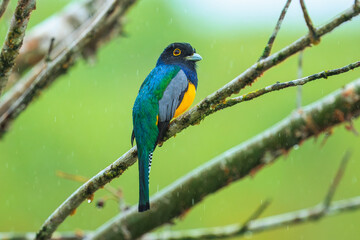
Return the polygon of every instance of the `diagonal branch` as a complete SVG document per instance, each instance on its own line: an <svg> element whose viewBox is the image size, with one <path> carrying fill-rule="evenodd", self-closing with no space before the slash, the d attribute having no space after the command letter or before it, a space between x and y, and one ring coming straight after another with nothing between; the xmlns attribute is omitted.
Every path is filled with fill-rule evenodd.
<svg viewBox="0 0 360 240"><path fill-rule="evenodd" d="M9 75L13 68L16 57L18 56L20 47L22 46L23 40L31 12L35 9L36 5L35 0L19 0L14 14L2 49L0 55L0 96L7 83ZM6 4L5 0L2 4Z"/></svg>
<svg viewBox="0 0 360 240"><path fill-rule="evenodd" d="M183 130L191 125L195 125L208 115L214 113L213 108L217 105L222 103L225 99L251 83L264 72L296 53L311 45L309 36L304 36L293 43L269 57L253 65L243 73L220 89L207 97L194 107L170 123L170 128L167 134L167 139ZM137 154L136 147L133 147L116 160L116 161L93 177L87 182L80 187L59 206L49 217L43 225L39 233L45 237L49 237L56 229L71 213L76 208L89 197L106 184L115 178L120 176L125 170L136 162ZM360 9L355 9L351 7L340 16L335 18L325 25L317 30L319 35L322 36L330 32L337 27L356 16L360 13ZM6 121L0 121L0 137L4 130L3 125ZM1 111L1 103L0 108Z"/></svg>
<svg viewBox="0 0 360 240"><path fill-rule="evenodd" d="M0 137L5 133L8 126L27 106L41 90L48 86L59 76L66 73L69 68L80 58L82 51L89 47L95 49L122 29L122 18L128 8L137 0L111 0L103 4L97 16L83 29L79 30L82 33L75 32L71 38L71 44L50 62L42 62L37 65L21 80L0 100Z"/></svg>
<svg viewBox="0 0 360 240"><path fill-rule="evenodd" d="M347 151L344 156L339 167L335 177L334 178L332 183L327 194L323 203L323 211L325 214L328 210L331 204L331 202L335 193L336 190L342 178L345 171L346 167L351 155L351 151Z"/></svg>
<svg viewBox="0 0 360 240"><path fill-rule="evenodd" d="M88 239L127 239L129 236L134 239L170 221L174 218L182 215L208 195L217 191L235 181L245 177L253 171L259 169L267 164L272 162L295 146L341 123L360 116L360 78L345 87L304 108L302 115L296 112L269 129L249 140L229 150L194 170L153 196L151 200L151 209L145 213L138 213L136 205L132 207L127 211L119 214L97 229ZM342 112L343 118L338 118L338 112Z"/></svg>
<svg viewBox="0 0 360 240"><path fill-rule="evenodd" d="M234 94L236 94L242 89L251 84L267 70L282 62L291 56L303 50L311 45L311 38L307 35L300 38L291 44L274 54L259 62L257 62L237 77L224 86L208 96L195 106L172 122L166 137L168 138L181 131L191 125L196 125L207 116L215 112L212 110L218 105L223 103L227 98ZM355 9L351 6L350 8L323 26L316 30L318 37L323 36L360 13L360 7Z"/></svg>
<svg viewBox="0 0 360 240"><path fill-rule="evenodd" d="M264 218L250 222L247 232L241 232L242 225L236 224L221 227L200 229L183 231L170 231L146 234L141 240L183 240L212 239L218 239L243 236L248 233L257 233L278 228L284 228L293 225L319 220L324 217L336 215L347 212L360 210L360 196L349 199L333 202L327 211L318 219L318 215L322 212L322 208L318 205L313 207L287 213Z"/></svg>
<svg viewBox="0 0 360 240"><path fill-rule="evenodd" d="M6 10L7 7L10 0L3 0L1 4L0 5L0 20Z"/></svg>
<svg viewBox="0 0 360 240"><path fill-rule="evenodd" d="M259 218L262 213L267 209L271 202L268 198L266 201L261 203L261 204L251 216L243 223L241 229L240 227L239 232L247 232L249 228L249 224L253 221Z"/></svg>
<svg viewBox="0 0 360 240"><path fill-rule="evenodd" d="M326 79L331 76L340 74L345 73L356 68L360 67L360 61L357 62L352 63L341 68L330 70L324 71L302 78L282 83L277 83L243 95L228 100L224 103L218 105L214 108L214 112L215 111L226 108L245 101L249 101L268 93L290 87L300 86L315 80L323 78Z"/></svg>
<svg viewBox="0 0 360 240"><path fill-rule="evenodd" d="M278 32L280 29L281 25L286 13L291 2L291 0L287 0L287 1L280 15L274 30L268 41L268 42L264 50L262 55L259 59L259 61L264 59L268 57L269 56L274 42Z"/></svg>
<svg viewBox="0 0 360 240"><path fill-rule="evenodd" d="M302 9L304 18L307 26L308 27L311 39L311 42L316 45L317 44L320 42L320 38L317 34L310 17L308 13L307 9L305 5L304 0L300 0L300 4Z"/></svg>
<svg viewBox="0 0 360 240"><path fill-rule="evenodd" d="M264 219L256 220L260 213L269 205L269 201L261 206L264 206L258 210L259 214L253 215L256 217L250 219L243 225L236 224L223 227L210 228L206 229L198 229L173 232L175 231L169 231L158 233L146 234L141 240L177 240L184 239L182 240L199 239L219 239L245 235L247 233L255 233L260 231L267 230L277 227L284 227L293 224L304 223L302 222L318 220L327 215L336 214L346 210L355 210L360 209L360 201L354 201L354 199L360 199L359 197L336 202L331 206L332 198L345 170L348 161L350 157L350 152L347 151L342 160L336 175L323 204L319 204L313 207L294 212L268 217ZM257 228L253 226L260 226L262 225L262 228ZM263 221L265 224L261 224Z"/></svg>

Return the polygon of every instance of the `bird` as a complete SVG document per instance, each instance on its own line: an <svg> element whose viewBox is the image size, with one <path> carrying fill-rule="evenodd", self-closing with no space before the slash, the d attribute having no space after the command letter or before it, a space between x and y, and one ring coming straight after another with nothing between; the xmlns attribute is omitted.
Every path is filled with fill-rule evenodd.
<svg viewBox="0 0 360 240"><path fill-rule="evenodd" d="M158 143L162 141L172 119L184 113L190 106L194 100L198 84L198 80L196 68L196 62L203 59L189 43L174 42L168 45L163 51L157 61L156 65L145 79L141 86L135 101L132 112L133 124L133 129L131 137L132 146L135 138L137 149L139 177L139 196L138 211L143 212L150 209L149 194L149 177L151 166L153 153Z"/></svg>

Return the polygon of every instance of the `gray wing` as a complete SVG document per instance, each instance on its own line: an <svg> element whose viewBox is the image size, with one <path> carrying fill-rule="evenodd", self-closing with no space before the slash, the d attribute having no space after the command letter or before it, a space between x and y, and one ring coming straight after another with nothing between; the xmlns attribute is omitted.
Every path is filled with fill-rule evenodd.
<svg viewBox="0 0 360 240"><path fill-rule="evenodd" d="M180 70L177 75L173 78L165 90L163 96L159 102L159 122L168 122L172 119L174 115L176 110L180 104L186 91L187 91L189 82L185 74L182 70Z"/></svg>
<svg viewBox="0 0 360 240"><path fill-rule="evenodd" d="M165 90L163 96L159 102L159 109L158 130L159 128L158 142L162 141L163 138L168 128L170 120L172 119L174 115L176 110L182 101L184 95L188 88L189 83L187 78L184 72L180 70L177 75L173 78Z"/></svg>

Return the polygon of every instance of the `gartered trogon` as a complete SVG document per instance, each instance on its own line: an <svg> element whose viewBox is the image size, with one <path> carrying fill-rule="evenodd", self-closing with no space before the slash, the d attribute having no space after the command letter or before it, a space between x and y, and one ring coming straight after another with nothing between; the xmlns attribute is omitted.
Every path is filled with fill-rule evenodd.
<svg viewBox="0 0 360 240"><path fill-rule="evenodd" d="M164 49L157 62L156 66L150 73L142 84L139 91L133 107L133 131L131 139L131 144L135 138L138 152L139 180L139 203L138 208L139 212L147 211L150 207L149 200L149 176L153 152L158 143L162 140L169 126L170 121L184 112L193 102L197 88L198 82L196 67L196 62L202 59L201 57L191 45L187 43L172 43Z"/></svg>

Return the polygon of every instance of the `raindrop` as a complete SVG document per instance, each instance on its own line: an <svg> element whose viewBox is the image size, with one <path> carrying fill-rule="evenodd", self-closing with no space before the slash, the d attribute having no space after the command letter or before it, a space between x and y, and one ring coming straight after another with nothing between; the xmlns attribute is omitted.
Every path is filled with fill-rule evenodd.
<svg viewBox="0 0 360 240"><path fill-rule="evenodd" d="M192 205L194 205L194 199L192 197Z"/></svg>
<svg viewBox="0 0 360 240"><path fill-rule="evenodd" d="M297 144L296 145L295 144L293 148L295 149L293 150L298 150L299 149L299 145Z"/></svg>

